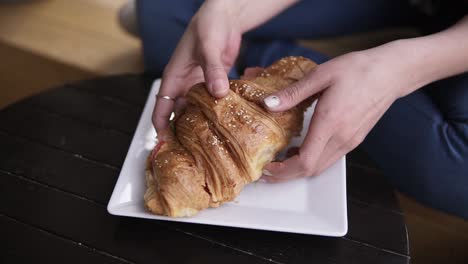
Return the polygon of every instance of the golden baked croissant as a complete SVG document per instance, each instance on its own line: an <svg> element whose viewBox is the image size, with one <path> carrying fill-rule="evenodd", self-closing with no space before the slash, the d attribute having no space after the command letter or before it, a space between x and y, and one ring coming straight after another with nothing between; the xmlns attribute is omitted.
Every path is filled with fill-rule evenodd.
<svg viewBox="0 0 468 264"><path fill-rule="evenodd" d="M312 103L312 98L285 112L273 113L266 110L262 104L264 97L275 92L300 79L317 65L304 57L288 57L280 60L262 71L251 80L231 80L229 95L219 100L209 95L203 83L196 85L186 94L189 104L182 113L177 115L172 125L174 129L165 131L165 140L159 142L148 158L146 173L147 190L144 196L145 206L152 213L174 217L187 217L209 207L216 207L225 202L232 201L241 191L245 185L257 180L262 174L262 168L274 159L278 152L285 148L292 136L298 135L302 129L304 111Z"/></svg>

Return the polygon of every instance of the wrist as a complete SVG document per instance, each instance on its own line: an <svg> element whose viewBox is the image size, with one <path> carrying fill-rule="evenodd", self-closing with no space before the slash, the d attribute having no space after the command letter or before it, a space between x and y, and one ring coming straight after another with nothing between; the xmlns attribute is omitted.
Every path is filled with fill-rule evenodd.
<svg viewBox="0 0 468 264"><path fill-rule="evenodd" d="M403 97L432 82L437 80L436 68L430 58L432 52L429 46L424 43L418 38L412 39L405 39L393 41L388 43L366 51L374 58L373 63L380 66L389 76L394 89L393 93L396 98Z"/></svg>
<svg viewBox="0 0 468 264"><path fill-rule="evenodd" d="M468 71L468 47L466 44L468 41L468 34L466 34L468 27L468 15L466 17L453 26L441 32L430 35L419 37L394 41L376 48L374 50L384 50L384 53L388 53L387 59L392 62L388 67L395 71L394 77L403 80L404 88L400 90L400 97L408 94L432 82Z"/></svg>

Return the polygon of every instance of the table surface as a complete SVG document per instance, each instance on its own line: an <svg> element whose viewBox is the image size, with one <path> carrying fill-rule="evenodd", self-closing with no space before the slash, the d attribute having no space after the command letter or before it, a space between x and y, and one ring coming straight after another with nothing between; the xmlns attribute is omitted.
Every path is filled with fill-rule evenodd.
<svg viewBox="0 0 468 264"><path fill-rule="evenodd" d="M349 231L345 237L336 238L159 221L120 217L109 215L106 206L118 176L150 88L153 78L145 75L121 75L69 84L25 100L0 111L0 263L238 263L410 263L407 232L403 216L392 189L385 181L382 175L359 149L348 154L347 165L348 210Z"/></svg>

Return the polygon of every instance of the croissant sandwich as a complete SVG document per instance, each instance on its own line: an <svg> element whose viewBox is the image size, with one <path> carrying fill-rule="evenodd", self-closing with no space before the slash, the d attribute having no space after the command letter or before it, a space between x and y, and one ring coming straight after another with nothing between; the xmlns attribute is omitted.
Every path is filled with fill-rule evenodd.
<svg viewBox="0 0 468 264"><path fill-rule="evenodd" d="M231 80L229 94L221 99L216 99L209 94L203 84L197 84L187 93L188 105L174 120L172 124L173 128L166 131L164 141L160 141L148 157L146 171L147 188L144 198L146 209L155 214L176 217L189 217L206 208L216 207L237 197L245 185L258 180L262 173L262 168L274 159L278 152L285 148L292 137L298 135L302 129L304 112L312 102L312 98L285 112L273 113L266 110L262 103L265 97L299 80L317 65L304 57L285 57L248 80Z"/></svg>

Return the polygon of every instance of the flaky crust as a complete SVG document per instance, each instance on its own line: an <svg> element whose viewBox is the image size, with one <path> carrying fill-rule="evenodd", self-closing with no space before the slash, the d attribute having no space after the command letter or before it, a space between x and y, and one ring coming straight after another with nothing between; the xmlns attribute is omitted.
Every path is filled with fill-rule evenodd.
<svg viewBox="0 0 468 264"><path fill-rule="evenodd" d="M262 174L262 168L274 159L277 153L285 148L292 136L299 134L302 128L304 110L311 105L312 98L285 112L273 113L266 110L262 105L263 99L267 96L302 78L317 65L304 57L288 57L280 60L257 74L257 76L249 80L231 80L229 95L219 100L209 95L203 83L195 85L186 96L189 103L185 110L177 116L173 125L175 129L165 131L165 141L160 141L148 158L146 173L147 190L144 197L146 207L152 213L174 217L191 217L199 211L209 207L216 207L225 202L232 201L241 191L245 185L257 180Z"/></svg>

